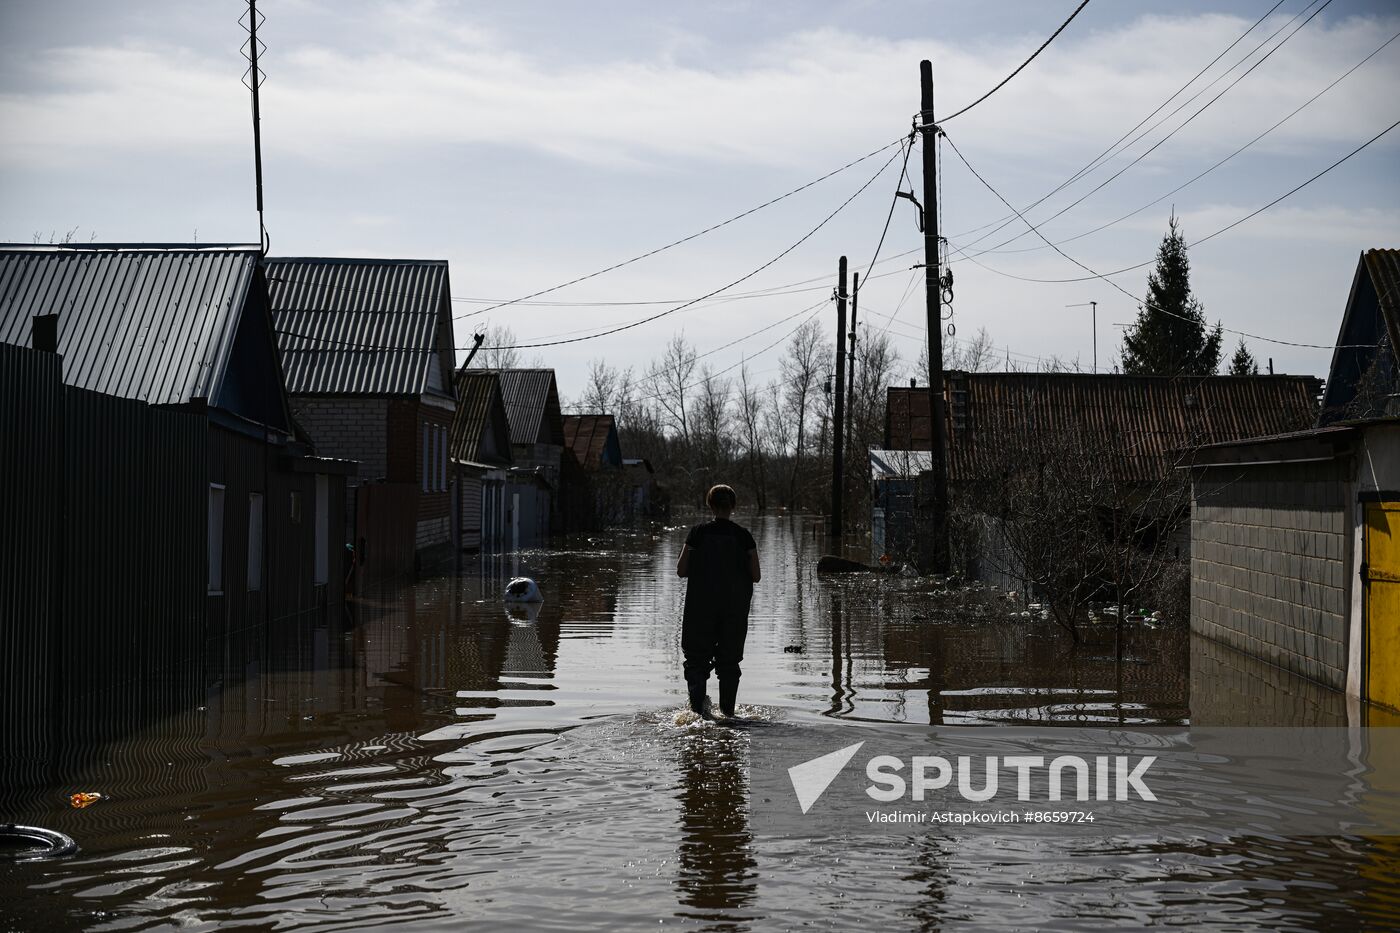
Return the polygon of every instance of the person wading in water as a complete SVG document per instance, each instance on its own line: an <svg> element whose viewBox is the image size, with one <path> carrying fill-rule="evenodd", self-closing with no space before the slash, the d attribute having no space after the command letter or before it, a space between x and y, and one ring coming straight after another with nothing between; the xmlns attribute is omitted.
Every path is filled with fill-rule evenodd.
<svg viewBox="0 0 1400 933"><path fill-rule="evenodd" d="M677 575L688 580L682 628L682 646L690 706L697 714L705 715L706 683L713 668L719 680L720 713L733 718L753 587L761 577L756 545L751 533L729 519L738 500L732 487L716 485L707 492L706 500L715 518L690 530L677 564Z"/></svg>

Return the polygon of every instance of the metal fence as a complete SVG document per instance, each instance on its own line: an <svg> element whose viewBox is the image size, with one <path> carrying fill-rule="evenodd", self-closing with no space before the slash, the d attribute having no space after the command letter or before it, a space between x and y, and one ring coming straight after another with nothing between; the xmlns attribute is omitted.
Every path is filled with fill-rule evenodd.
<svg viewBox="0 0 1400 933"><path fill-rule="evenodd" d="M6 344L0 346L0 629L0 728L7 783L14 789L49 780L71 754L196 702L203 683L207 459L205 418L63 385L61 357Z"/></svg>

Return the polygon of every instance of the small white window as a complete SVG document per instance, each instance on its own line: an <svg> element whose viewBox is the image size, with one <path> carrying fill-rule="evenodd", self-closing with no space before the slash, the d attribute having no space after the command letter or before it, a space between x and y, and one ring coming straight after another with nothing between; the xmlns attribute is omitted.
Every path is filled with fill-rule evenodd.
<svg viewBox="0 0 1400 933"><path fill-rule="evenodd" d="M315 478L315 550L313 583L324 584L328 582L329 574L329 529L328 525L329 505L328 475L318 473Z"/></svg>
<svg viewBox="0 0 1400 933"><path fill-rule="evenodd" d="M425 421L422 428L423 434L423 442L421 486L423 492L429 492L429 484L431 456L430 429L430 425Z"/></svg>
<svg viewBox="0 0 1400 933"><path fill-rule="evenodd" d="M440 442L439 461L439 490L445 492L447 489L447 462L448 430L444 427L439 427Z"/></svg>
<svg viewBox="0 0 1400 933"><path fill-rule="evenodd" d="M210 484L208 497L207 540L208 570L208 593L219 596L222 592L222 558L225 487L221 484Z"/></svg>
<svg viewBox="0 0 1400 933"><path fill-rule="evenodd" d="M249 493L248 545L247 588L251 591L261 591L263 555L264 531L263 493Z"/></svg>

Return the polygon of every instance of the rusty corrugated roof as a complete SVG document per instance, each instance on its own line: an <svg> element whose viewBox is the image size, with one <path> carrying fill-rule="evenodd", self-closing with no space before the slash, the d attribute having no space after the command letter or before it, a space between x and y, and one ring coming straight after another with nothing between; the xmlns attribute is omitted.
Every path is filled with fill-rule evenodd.
<svg viewBox="0 0 1400 933"><path fill-rule="evenodd" d="M266 261L269 294L289 395L420 395L434 391L452 397L451 374L455 361L453 352L448 267L447 261L317 258L279 258Z"/></svg>
<svg viewBox="0 0 1400 933"><path fill-rule="evenodd" d="M614 415L601 413L597 414L572 414L563 416L564 444L572 450L580 463L588 469L598 469L606 463L615 466L621 466L620 448L617 438Z"/></svg>
<svg viewBox="0 0 1400 933"><path fill-rule="evenodd" d="M502 369L498 370L474 370L478 372L493 372L499 377L501 389L510 425L512 444L527 444L544 443L564 445L562 415L554 371L550 369Z"/></svg>
<svg viewBox="0 0 1400 933"><path fill-rule="evenodd" d="M153 404L180 404L199 398L217 402L259 259L258 246L207 246L85 245L40 246L0 245L0 341L29 347L33 316L58 314L58 351L63 357L63 379L69 385Z"/></svg>
<svg viewBox="0 0 1400 933"><path fill-rule="evenodd" d="M510 444L509 424L497 375L493 372L463 369L457 375L458 406L453 420L450 449L454 458L472 462L503 466L513 463Z"/></svg>
<svg viewBox="0 0 1400 933"><path fill-rule="evenodd" d="M1099 437L1115 439L1125 476L1145 480L1160 476L1175 463L1175 452L1189 447L1304 429L1313 423L1319 380L1308 376L1215 376L1189 379L1074 373L946 373L944 381L945 419L950 479L969 479L978 475L978 462L1001 437L1013 437L1037 429L1066 434L1085 431ZM892 449L930 450L927 388L888 388L885 446Z"/></svg>

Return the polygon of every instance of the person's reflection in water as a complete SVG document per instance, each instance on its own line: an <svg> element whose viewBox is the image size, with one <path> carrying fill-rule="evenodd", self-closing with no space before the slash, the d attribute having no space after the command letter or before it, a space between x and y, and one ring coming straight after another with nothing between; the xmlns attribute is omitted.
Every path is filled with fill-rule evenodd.
<svg viewBox="0 0 1400 933"><path fill-rule="evenodd" d="M757 877L748 818L748 752L746 735L726 729L714 729L686 736L680 751L681 781L679 797L681 805L677 877L679 916L709 921L724 921L722 929L747 918L732 913L754 901Z"/></svg>

